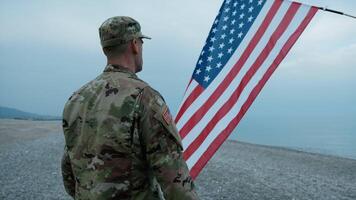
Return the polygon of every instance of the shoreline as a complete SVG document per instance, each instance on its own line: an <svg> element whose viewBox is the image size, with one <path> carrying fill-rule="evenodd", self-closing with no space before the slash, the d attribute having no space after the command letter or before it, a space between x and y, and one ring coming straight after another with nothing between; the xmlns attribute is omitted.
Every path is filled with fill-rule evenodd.
<svg viewBox="0 0 356 200"><path fill-rule="evenodd" d="M56 132L61 132L62 130L61 124L61 120L56 120L48 119L44 120L32 119L26 119L8 118L10 119L0 118L0 145L5 144L11 142L21 141L23 139L34 139L45 136L48 134L52 134ZM311 154L315 154L323 156L328 156L332 157L348 159L352 160L356 160L356 157L351 157L345 156L330 152L323 151L322 149L318 150L311 150L301 147L297 147L279 146L264 144L260 144L237 140L228 138L224 143L229 142L238 143L242 143L259 146L271 148L280 149L290 151L295 151L303 153ZM20 129L16 129L20 132L12 133L14 138L9 140L9 134L1 132L4 127L2 126L17 126L17 124L25 124L29 125L45 123L46 125L42 127L42 131L36 132L30 131L30 136L28 134L29 132L25 132ZM51 128L47 126L48 124L52 124Z"/></svg>
<svg viewBox="0 0 356 200"><path fill-rule="evenodd" d="M301 147L296 147L278 146L262 144L259 144L248 142L230 139L226 140L229 142L244 144L251 145L253 145L268 148L277 149L294 152L309 154L313 155L324 156L334 158L339 158L352 160L356 161L356 158L353 158L335 154L325 152L325 153L322 152L317 150L313 151L314 150L308 150Z"/></svg>

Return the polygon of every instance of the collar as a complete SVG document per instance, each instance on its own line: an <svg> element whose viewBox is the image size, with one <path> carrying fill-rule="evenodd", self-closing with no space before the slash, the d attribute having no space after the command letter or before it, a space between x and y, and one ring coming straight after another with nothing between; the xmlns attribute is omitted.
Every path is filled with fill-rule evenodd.
<svg viewBox="0 0 356 200"><path fill-rule="evenodd" d="M137 78L137 75L131 71L127 68L123 66L114 64L109 64L105 67L104 72L121 72L126 73L134 77L135 78Z"/></svg>

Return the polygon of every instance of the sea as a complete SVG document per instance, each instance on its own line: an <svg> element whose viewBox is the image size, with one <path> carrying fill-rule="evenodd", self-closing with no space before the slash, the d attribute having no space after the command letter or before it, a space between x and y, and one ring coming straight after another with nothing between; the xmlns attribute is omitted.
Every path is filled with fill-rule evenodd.
<svg viewBox="0 0 356 200"><path fill-rule="evenodd" d="M329 115L309 115L291 116L285 115L281 116L257 115L247 115L241 122L231 135L229 139L256 144L284 147L309 152L338 156L352 159L356 159L356 115L351 115L345 116L339 115L335 116Z"/></svg>

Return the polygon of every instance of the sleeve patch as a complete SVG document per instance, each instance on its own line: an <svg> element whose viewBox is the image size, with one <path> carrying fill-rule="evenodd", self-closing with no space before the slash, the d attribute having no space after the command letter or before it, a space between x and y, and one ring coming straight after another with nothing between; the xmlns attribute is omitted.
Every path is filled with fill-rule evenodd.
<svg viewBox="0 0 356 200"><path fill-rule="evenodd" d="M160 107L161 107L165 104L161 98L157 96L155 97L156 101L156 104Z"/></svg>
<svg viewBox="0 0 356 200"><path fill-rule="evenodd" d="M164 120L167 124L171 124L172 121L172 117L169 110L167 106L165 105L163 109L162 115Z"/></svg>

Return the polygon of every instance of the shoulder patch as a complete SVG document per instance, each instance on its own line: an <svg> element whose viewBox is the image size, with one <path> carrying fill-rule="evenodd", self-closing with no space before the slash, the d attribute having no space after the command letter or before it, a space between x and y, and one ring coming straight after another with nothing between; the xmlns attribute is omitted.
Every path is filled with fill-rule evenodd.
<svg viewBox="0 0 356 200"><path fill-rule="evenodd" d="M163 99L158 96L155 96L155 100L157 105L160 107L161 107L165 104L163 100L161 100Z"/></svg>
<svg viewBox="0 0 356 200"><path fill-rule="evenodd" d="M172 120L172 115L170 113L169 109L165 104L162 110L162 116L164 120L168 125L171 124Z"/></svg>

